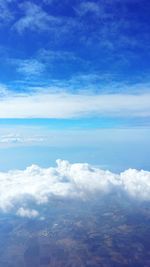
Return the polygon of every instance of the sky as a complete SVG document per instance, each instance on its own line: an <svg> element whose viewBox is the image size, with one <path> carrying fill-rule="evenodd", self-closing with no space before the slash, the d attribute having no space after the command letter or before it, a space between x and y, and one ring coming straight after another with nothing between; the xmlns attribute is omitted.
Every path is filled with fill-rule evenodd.
<svg viewBox="0 0 150 267"><path fill-rule="evenodd" d="M67 159L72 162L87 162L116 172L130 168L144 169L149 170L150 124L150 39L150 3L146 0L101 0L97 1L65 0L46 0L36 1L0 0L0 131L0 171L12 169L24 168L34 163L47 168L50 164L54 165L57 158Z"/></svg>

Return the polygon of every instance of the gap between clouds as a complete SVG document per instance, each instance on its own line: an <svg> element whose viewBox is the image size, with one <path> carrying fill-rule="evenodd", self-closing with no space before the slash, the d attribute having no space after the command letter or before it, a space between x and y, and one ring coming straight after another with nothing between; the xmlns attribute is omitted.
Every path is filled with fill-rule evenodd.
<svg viewBox="0 0 150 267"><path fill-rule="evenodd" d="M150 172L142 170L129 169L119 174L115 174L107 170L103 170L93 167L86 163L81 163L71 164L67 161L61 160L57 160L57 167L42 168L36 165L32 165L24 170L14 170L6 173L0 172L0 206L1 212L14 212L18 215L24 217L36 217L40 215L39 211L30 208L32 207L31 202L35 204L37 208L48 203L51 198L58 198L88 199L94 195L99 196L113 192L113 190L125 193L134 199L145 201L150 201Z"/></svg>
<svg viewBox="0 0 150 267"><path fill-rule="evenodd" d="M130 117L150 117L150 93L140 94L80 94L74 94L63 92L46 93L34 92L35 93L24 94L20 94L16 95L11 93L5 96L0 99L0 118L77 118L91 116L103 116Z"/></svg>

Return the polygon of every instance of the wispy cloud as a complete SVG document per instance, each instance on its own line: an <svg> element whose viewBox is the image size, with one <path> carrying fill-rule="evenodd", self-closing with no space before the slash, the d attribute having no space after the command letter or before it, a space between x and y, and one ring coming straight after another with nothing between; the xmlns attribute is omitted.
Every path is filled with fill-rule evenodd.
<svg viewBox="0 0 150 267"><path fill-rule="evenodd" d="M14 2L14 0L0 0L0 26L1 24L3 25L12 21L14 17L14 15L11 9L9 4L12 2Z"/></svg>
<svg viewBox="0 0 150 267"><path fill-rule="evenodd" d="M0 84L0 98L3 97L5 97L10 93L6 85L2 84Z"/></svg>
<svg viewBox="0 0 150 267"><path fill-rule="evenodd" d="M23 14L20 18L13 26L13 28L17 30L19 33L23 33L25 30L29 30L44 31L49 29L49 26L53 27L54 26L60 23L60 19L55 17L55 16L50 15L45 11L44 11L40 5L36 5L35 3L31 2L24 2L24 3L20 5L20 8L23 12Z"/></svg>
<svg viewBox="0 0 150 267"><path fill-rule="evenodd" d="M35 59L28 59L24 60L15 60L15 62L17 66L17 72L18 72L26 76L30 76L35 75L35 76L39 75L44 72L45 68L45 65L41 62Z"/></svg>
<svg viewBox="0 0 150 267"><path fill-rule="evenodd" d="M88 62L85 61L74 53L73 52L57 50L43 49L41 49L37 51L33 57L19 58L13 58L5 57L5 60L8 66L12 65L16 71L18 73L31 78L30 76L39 76L43 74L50 76L52 71L53 74L57 68L65 68L65 69L70 66L79 66L80 63L80 68ZM22 82L22 78L21 76L21 80Z"/></svg>
<svg viewBox="0 0 150 267"><path fill-rule="evenodd" d="M57 92L50 92L51 88L49 90L42 93L40 91L28 94L24 94L10 95L0 100L0 118L71 118L91 116L108 116L127 117L125 116L134 117L145 117L150 116L150 94L139 94L135 95L129 94L89 94L89 92L86 94L78 93L80 94L73 94L61 91Z"/></svg>
<svg viewBox="0 0 150 267"><path fill-rule="evenodd" d="M77 14L82 16L83 15L90 14L88 13L93 13L93 15L99 15L101 10L99 4L95 2L91 1L84 1L80 3L76 9Z"/></svg>
<svg viewBox="0 0 150 267"><path fill-rule="evenodd" d="M31 145L31 144L33 145L39 143L37 144L41 144L45 142L45 138L44 136L36 135L34 134L30 135L30 131L29 129L29 134L22 134L16 133L3 134L1 135L0 133L0 145L5 146L22 145Z"/></svg>
<svg viewBox="0 0 150 267"><path fill-rule="evenodd" d="M116 120L113 117L113 124L110 118L107 122L107 118L97 119L89 119L88 123L86 118L82 120L54 120L49 120L43 124L38 120L29 120L25 125L22 119L21 125L17 125L14 120L8 122L12 125L7 125L7 121L6 119L5 124L1 124L0 131L0 148L25 147L41 146L46 147L54 147L59 149L80 147L81 148L102 148L105 144L109 144L108 147L114 147L114 144L121 145L131 148L130 147L129 143L135 144L136 147L141 144L145 145L150 143L149 137L150 135L150 124L148 120L143 122L142 118L137 120L133 118L129 120L129 118L125 119L121 118ZM30 123L39 123L31 127Z"/></svg>
<svg viewBox="0 0 150 267"><path fill-rule="evenodd" d="M72 52L66 51L57 50L41 49L42 50L38 51L37 56L39 59L44 61L45 62L50 61L54 62L58 60L61 61L82 61L82 59L77 56Z"/></svg>
<svg viewBox="0 0 150 267"><path fill-rule="evenodd" d="M88 69L83 67L87 65L92 71L101 69L107 65L107 69L113 72L119 73L126 66L130 65L135 53L131 48L149 44L147 41L141 43L141 40L149 39L142 32L138 33L138 28L144 28L143 22L137 21L135 13L133 17L125 2L118 4L117 1L103 1L99 2L91 1L82 1L72 2L65 1L62 9L62 4L58 4L58 8L54 14L53 7L55 10L55 1L51 3L53 8L48 7L42 2L38 3L27 1L23 1L23 3L16 3L11 10L16 10L15 17L10 26L10 28L23 35L18 38L21 38L26 35L27 32L31 38L33 30L37 35L37 39L40 38L39 33L43 33L44 39L39 42L43 43L47 34L49 38L46 45L47 49L47 57L52 63L49 63L48 68L49 74L53 68L53 62L67 60L66 65L64 62L66 73L70 71L75 72L77 68L74 62L78 62L79 71ZM28 65L30 70L30 63L34 64L33 68L30 72L36 72L35 62L29 62L29 59L41 64L40 60L32 55L32 59L26 58L20 67L19 72L21 73L23 69L26 73L28 70L26 66ZM68 49L73 51L74 44L77 48L78 54L82 55L83 59L79 61L79 57L74 57L66 51L64 53L64 47L71 47ZM59 65L58 62L54 72L59 74ZM50 51L51 47L56 47L61 50L54 51ZM63 13L63 10L70 10L70 13ZM68 62L73 64L67 69ZM136 58L140 57L140 53L136 53ZM6 2L8 6L8 1L2 1L3 5ZM133 29L137 34L132 34ZM82 53L85 48L86 53ZM34 54L39 54L37 50ZM15 32L17 39L18 34ZM89 56L87 61L87 53Z"/></svg>

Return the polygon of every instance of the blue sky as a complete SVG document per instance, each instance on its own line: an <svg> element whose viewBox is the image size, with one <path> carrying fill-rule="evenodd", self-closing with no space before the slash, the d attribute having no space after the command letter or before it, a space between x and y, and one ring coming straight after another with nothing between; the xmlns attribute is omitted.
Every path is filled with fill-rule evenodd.
<svg viewBox="0 0 150 267"><path fill-rule="evenodd" d="M0 72L1 86L5 91L5 87L16 92L29 91L35 89L60 89L69 90L69 92L85 91L90 90L96 93L118 92L125 93L147 92L149 85L149 62L150 56L149 49L150 27L150 19L149 17L150 5L149 1L139 0L113 0L86 1L74 0L68 0L60 1L56 0L30 1L0 0L0 53L1 61Z"/></svg>
<svg viewBox="0 0 150 267"><path fill-rule="evenodd" d="M49 150L54 156L50 155L45 162L54 161L59 155L73 161L86 161L116 169L130 167L148 168L149 127L150 107L150 63L150 16L150 2L145 0L101 0L97 1L65 0L61 1L55 0L28 1L6 0L0 0L0 130L0 154L5 155L5 159L0 159L0 169L13 168L11 161L13 153L15 158L14 167L22 167L34 162L45 164L41 156L41 148L47 156ZM133 150L129 161L128 156L131 145ZM22 160L18 161L20 153L25 153ZM123 154L121 162L116 160L122 152ZM77 157L77 148L81 151ZM100 147L104 156L100 156ZM93 157L91 160L90 154L91 148ZM54 151L56 147L58 152Z"/></svg>

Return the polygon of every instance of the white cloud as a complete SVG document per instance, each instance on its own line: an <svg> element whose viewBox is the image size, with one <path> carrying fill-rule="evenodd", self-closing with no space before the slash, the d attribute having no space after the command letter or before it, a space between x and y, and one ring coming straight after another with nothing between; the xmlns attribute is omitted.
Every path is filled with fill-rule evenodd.
<svg viewBox="0 0 150 267"><path fill-rule="evenodd" d="M39 215L38 211L37 211L33 209L26 209L22 207L18 209L17 214L18 215L21 217L34 218L39 216Z"/></svg>
<svg viewBox="0 0 150 267"><path fill-rule="evenodd" d="M18 72L23 74L24 75L40 75L45 69L45 67L43 63L38 61L39 60L33 59L28 59L26 60L16 60L17 66L18 64L17 70Z"/></svg>
<svg viewBox="0 0 150 267"><path fill-rule="evenodd" d="M70 62L75 61L82 62L82 59L81 58L76 56L74 53L66 51L54 50L43 49L39 50L37 54L38 58L39 58L46 63L55 63L55 61L72 61Z"/></svg>
<svg viewBox="0 0 150 267"><path fill-rule="evenodd" d="M82 164L82 163L71 164L67 161L57 160L57 167L41 168L39 166L33 165L24 170L16 170L5 173L0 172L0 207L4 212L11 211L17 212L18 215L23 216L32 217L38 216L38 212L32 210L28 207L29 203L29 200L36 204L36 209L42 204L48 203L49 199L54 197L69 198L89 198L94 195L99 196L104 194L108 194L114 190L119 190L124 192L136 199L150 201L150 172L141 170L130 169L119 174L115 174L89 165L86 163Z"/></svg>
<svg viewBox="0 0 150 267"><path fill-rule="evenodd" d="M143 147L147 144L147 148L150 144L150 129L149 125L145 126L139 125L135 121L135 126L132 119L128 126L123 124L114 126L114 128L109 127L104 129L105 126L100 123L93 128L94 124L91 118L91 122L88 126L83 119L82 125L75 125L73 120L71 124L68 120L68 126L63 128L58 122L57 126L49 125L52 123L48 123L46 127L41 125L37 126L30 126L16 125L6 126L0 127L0 148L5 148L29 146L35 146L54 147L60 150L63 149L79 147L83 149L88 147L89 148L95 149L105 148L105 144L108 144L107 148L108 148L107 152L111 150L110 147L114 149L119 145L120 146L126 147L130 148L130 144L132 143L132 145L140 150L141 143ZM144 156L143 151L140 156ZM58 125L60 126L58 130Z"/></svg>
<svg viewBox="0 0 150 267"><path fill-rule="evenodd" d="M0 133L0 145L17 145L19 144L24 145L28 145L37 143L40 144L44 142L45 140L44 136L34 135L36 134L29 136L31 135L19 134L14 134L10 133L12 134L7 134L1 135Z"/></svg>
<svg viewBox="0 0 150 267"><path fill-rule="evenodd" d="M86 15L88 13L93 13L95 15L99 15L101 10L100 11L100 7L97 3L90 1L84 1L86 2L81 2L77 8L77 10L76 8L77 14L82 15Z"/></svg>
<svg viewBox="0 0 150 267"><path fill-rule="evenodd" d="M36 5L35 3L28 2L24 2L24 3L20 5L20 7L23 11L23 15L13 26L13 28L17 30L20 33L24 32L26 29L43 31L48 30L49 30L49 26L53 26L58 24L60 23L60 19L50 15L45 11L44 11L40 5Z"/></svg>
<svg viewBox="0 0 150 267"><path fill-rule="evenodd" d="M81 93L77 94L73 94L65 92L44 93L36 92L35 93L11 95L4 97L0 101L0 118L73 118L84 117L94 115L101 116L132 117L143 117L150 116L150 95L149 93L133 95L129 94L83 94Z"/></svg>
<svg viewBox="0 0 150 267"><path fill-rule="evenodd" d="M0 0L0 26L1 24L4 25L6 23L10 22L14 17L14 16L9 6L9 3L13 2L13 0Z"/></svg>
<svg viewBox="0 0 150 267"><path fill-rule="evenodd" d="M52 69L57 66L55 65L61 64L61 68L66 64L66 60L68 64L69 64L73 62L85 64L85 62L74 54L75 53L64 51L63 52L58 50L57 51L45 49L40 49L36 54L36 55L37 56L24 59L18 58L12 58L7 60L8 64L10 64L14 67L18 73L30 78L30 83L32 77L30 76L39 76L42 74L47 73L48 68ZM39 81L37 81L37 84L39 84ZM19 81L22 82L22 81L23 80Z"/></svg>
<svg viewBox="0 0 150 267"><path fill-rule="evenodd" d="M4 84L0 84L0 97L4 97L8 95L9 94L9 90L8 90L7 86L3 85Z"/></svg>

